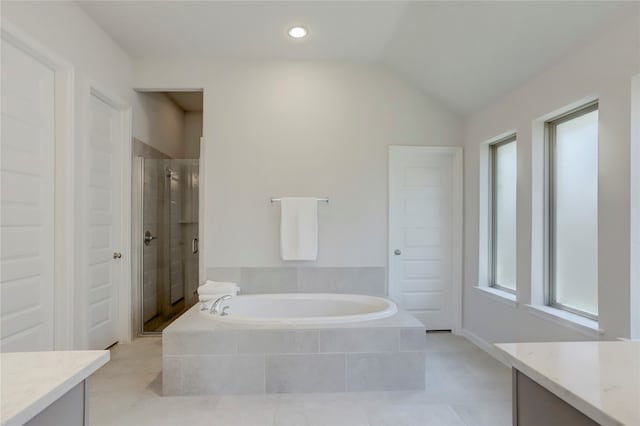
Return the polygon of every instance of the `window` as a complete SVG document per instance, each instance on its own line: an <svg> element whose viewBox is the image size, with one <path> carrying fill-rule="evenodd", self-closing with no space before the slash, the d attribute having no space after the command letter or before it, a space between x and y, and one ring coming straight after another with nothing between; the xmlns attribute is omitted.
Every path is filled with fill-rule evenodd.
<svg viewBox="0 0 640 426"><path fill-rule="evenodd" d="M517 175L516 136L513 135L489 146L490 176L491 181L490 188L490 250L489 281L492 286L515 294L516 284L516 187Z"/></svg>
<svg viewBox="0 0 640 426"><path fill-rule="evenodd" d="M598 117L598 103L592 103L546 123L547 190L546 229L546 303L551 306L569 311L596 320L598 313L597 298L597 269L598 255L597 251Z"/></svg>

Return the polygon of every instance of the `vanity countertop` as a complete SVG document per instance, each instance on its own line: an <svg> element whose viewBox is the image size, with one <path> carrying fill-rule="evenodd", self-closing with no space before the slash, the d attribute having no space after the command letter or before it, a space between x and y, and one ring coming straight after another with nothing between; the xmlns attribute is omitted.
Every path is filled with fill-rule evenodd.
<svg viewBox="0 0 640 426"><path fill-rule="evenodd" d="M89 376L110 360L110 351L100 350L98 351L65 351L0 353L1 406L0 419L2 425L21 425L28 421Z"/></svg>
<svg viewBox="0 0 640 426"><path fill-rule="evenodd" d="M564 342L542 343L509 343L495 345L500 349L512 366L598 423L605 425L640 425L640 342Z"/></svg>

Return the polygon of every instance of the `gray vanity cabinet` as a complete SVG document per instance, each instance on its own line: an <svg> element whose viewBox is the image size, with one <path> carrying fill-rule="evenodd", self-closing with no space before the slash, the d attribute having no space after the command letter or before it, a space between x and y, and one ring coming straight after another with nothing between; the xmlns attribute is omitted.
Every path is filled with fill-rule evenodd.
<svg viewBox="0 0 640 426"><path fill-rule="evenodd" d="M518 370L513 367L513 426L597 426L597 423L564 401Z"/></svg>
<svg viewBox="0 0 640 426"><path fill-rule="evenodd" d="M88 381L84 380L78 384L47 407L26 423L25 426L85 426L89 425L88 405L89 398L88 393Z"/></svg>

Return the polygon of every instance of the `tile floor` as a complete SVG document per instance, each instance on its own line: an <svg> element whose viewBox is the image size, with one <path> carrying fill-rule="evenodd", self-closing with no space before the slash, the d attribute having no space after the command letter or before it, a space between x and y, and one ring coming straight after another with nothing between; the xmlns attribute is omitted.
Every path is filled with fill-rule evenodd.
<svg viewBox="0 0 640 426"><path fill-rule="evenodd" d="M511 424L511 374L509 369L461 337L445 334L428 334L427 340L426 375L426 390L417 392L384 392L305 394L177 397L161 397L161 340L157 337L138 338L133 344L115 346L111 352L111 361L92 376L90 383L90 424L94 426L113 425L122 426L171 425L182 426L213 425L226 426L453 426L505 426Z"/></svg>

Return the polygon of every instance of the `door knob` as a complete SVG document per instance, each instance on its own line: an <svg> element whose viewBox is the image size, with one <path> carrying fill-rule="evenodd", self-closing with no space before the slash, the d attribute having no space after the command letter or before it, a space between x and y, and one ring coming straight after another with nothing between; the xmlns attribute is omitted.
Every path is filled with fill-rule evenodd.
<svg viewBox="0 0 640 426"><path fill-rule="evenodd" d="M114 252L113 255L113 259L118 259L122 258L122 254L119 252Z"/></svg>
<svg viewBox="0 0 640 426"><path fill-rule="evenodd" d="M157 237L151 235L150 231L146 231L144 235L144 243L145 245L149 245L150 244L152 240L157 239Z"/></svg>
<svg viewBox="0 0 640 426"><path fill-rule="evenodd" d="M394 254L395 255L397 256L402 254L401 250L399 249L395 249Z"/></svg>

